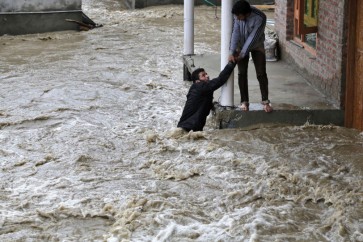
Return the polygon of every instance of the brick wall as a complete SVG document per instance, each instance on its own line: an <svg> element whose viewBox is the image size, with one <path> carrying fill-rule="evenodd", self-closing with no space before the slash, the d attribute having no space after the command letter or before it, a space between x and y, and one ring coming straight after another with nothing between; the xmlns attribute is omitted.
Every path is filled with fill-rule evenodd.
<svg viewBox="0 0 363 242"><path fill-rule="evenodd" d="M281 58L288 61L293 64L297 71L306 78L309 82L329 99L333 103L340 108L344 107L345 77L345 71L347 35L347 21L345 16L347 8L346 5L347 0L319 0L318 29L316 51L315 55L293 42L293 31L294 27L293 14L293 0L276 0L275 17L275 28L279 38L279 43L281 54Z"/></svg>

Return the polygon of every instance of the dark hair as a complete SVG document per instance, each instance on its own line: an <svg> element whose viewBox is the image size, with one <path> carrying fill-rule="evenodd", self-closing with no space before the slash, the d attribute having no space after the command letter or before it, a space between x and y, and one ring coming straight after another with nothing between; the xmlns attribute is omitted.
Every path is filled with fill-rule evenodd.
<svg viewBox="0 0 363 242"><path fill-rule="evenodd" d="M239 14L245 15L251 12L251 8L250 4L246 1L244 0L240 0L233 5L232 10L232 14L237 15L241 15Z"/></svg>
<svg viewBox="0 0 363 242"><path fill-rule="evenodd" d="M191 78L194 83L196 81L199 80L199 73L206 71L202 68L199 68L195 69L192 73Z"/></svg>

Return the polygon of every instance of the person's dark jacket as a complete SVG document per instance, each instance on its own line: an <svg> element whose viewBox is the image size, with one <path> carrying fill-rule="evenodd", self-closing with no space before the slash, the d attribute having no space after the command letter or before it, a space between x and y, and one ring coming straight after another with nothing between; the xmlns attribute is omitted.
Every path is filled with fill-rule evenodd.
<svg viewBox="0 0 363 242"><path fill-rule="evenodd" d="M213 106L213 93L227 81L233 70L236 64L229 62L221 72L218 77L213 79L206 82L201 81L192 84L187 95L187 100L185 104L183 112L177 127L182 128L187 131L193 130L194 131L202 131L204 126L206 122L206 119L210 112Z"/></svg>

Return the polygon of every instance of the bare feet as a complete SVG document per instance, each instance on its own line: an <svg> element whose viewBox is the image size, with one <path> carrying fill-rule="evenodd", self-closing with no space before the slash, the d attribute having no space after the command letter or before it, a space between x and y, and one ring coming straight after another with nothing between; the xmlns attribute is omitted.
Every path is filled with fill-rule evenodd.
<svg viewBox="0 0 363 242"><path fill-rule="evenodd" d="M267 113L269 113L273 111L273 108L272 108L269 100L265 100L267 101L262 101L264 111Z"/></svg>
<svg viewBox="0 0 363 242"><path fill-rule="evenodd" d="M249 103L247 102L242 102L240 106L241 110L244 111L249 111Z"/></svg>

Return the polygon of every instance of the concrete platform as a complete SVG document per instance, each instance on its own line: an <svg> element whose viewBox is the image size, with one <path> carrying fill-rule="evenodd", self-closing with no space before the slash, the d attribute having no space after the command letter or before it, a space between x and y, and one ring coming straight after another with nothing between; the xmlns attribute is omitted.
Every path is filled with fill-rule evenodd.
<svg viewBox="0 0 363 242"><path fill-rule="evenodd" d="M273 113L264 113L261 101L261 96L258 82L256 76L253 61L249 62L249 82L250 112L243 111L238 107L240 103L240 97L238 83L238 72L237 67L234 72L234 107L223 107L219 105L220 89L216 91L214 96L215 106L215 112L213 117L216 128L251 128L271 126L290 125L303 125L307 123L319 125L331 125L344 126L344 111L331 104L325 96L314 88L286 62L280 60L275 62L267 62L267 73L269 80L269 98L274 109ZM220 73L220 55L194 55L192 56L184 56L184 80L195 69L199 67L203 67L212 79Z"/></svg>
<svg viewBox="0 0 363 242"><path fill-rule="evenodd" d="M0 36L7 34L10 35L16 35L29 34L49 32L57 31L74 30L78 30L79 28L78 24L66 21L66 19L70 19L82 22L82 10L71 10L67 11L60 11L38 12L22 12L4 13L0 13Z"/></svg>

